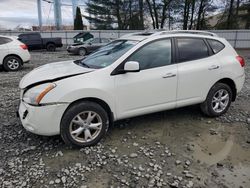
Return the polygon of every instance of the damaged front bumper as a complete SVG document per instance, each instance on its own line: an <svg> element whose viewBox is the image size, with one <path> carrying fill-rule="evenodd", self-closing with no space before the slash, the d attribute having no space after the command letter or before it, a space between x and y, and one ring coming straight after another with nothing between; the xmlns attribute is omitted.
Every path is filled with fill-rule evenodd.
<svg viewBox="0 0 250 188"><path fill-rule="evenodd" d="M18 111L18 115L21 121L24 128L30 132L40 135L49 136L56 135L60 134L60 123L63 115L69 104L67 103L54 104L39 106L33 106L21 101L19 107Z"/></svg>

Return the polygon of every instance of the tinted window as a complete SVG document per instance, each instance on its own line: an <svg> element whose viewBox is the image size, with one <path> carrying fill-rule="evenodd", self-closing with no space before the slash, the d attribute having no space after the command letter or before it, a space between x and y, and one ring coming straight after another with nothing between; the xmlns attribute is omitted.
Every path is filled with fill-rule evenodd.
<svg viewBox="0 0 250 188"><path fill-rule="evenodd" d="M31 34L27 36L32 40L40 39L40 38L39 34Z"/></svg>
<svg viewBox="0 0 250 188"><path fill-rule="evenodd" d="M215 54L219 52L225 47L224 44L223 44L220 42L216 40L208 39L207 40L212 49Z"/></svg>
<svg viewBox="0 0 250 188"><path fill-rule="evenodd" d="M102 43L109 43L109 40L105 38L100 39L102 40Z"/></svg>
<svg viewBox="0 0 250 188"><path fill-rule="evenodd" d="M164 66L171 64L171 40L170 39L166 39L162 40L156 41L146 45L141 48L131 56L126 60L128 61L135 61L139 62L141 71L142 70L147 69Z"/></svg>
<svg viewBox="0 0 250 188"><path fill-rule="evenodd" d="M12 39L4 37L0 37L0 45L8 43L12 41Z"/></svg>
<svg viewBox="0 0 250 188"><path fill-rule="evenodd" d="M27 40L28 39L27 35L19 35L19 37L18 38L22 40Z"/></svg>
<svg viewBox="0 0 250 188"><path fill-rule="evenodd" d="M100 43L100 38L95 38L90 42L95 43Z"/></svg>
<svg viewBox="0 0 250 188"><path fill-rule="evenodd" d="M177 41L177 43L179 51L179 62L182 62L195 60L207 57L209 56L209 52L207 46L204 41L203 39L187 38L178 38Z"/></svg>

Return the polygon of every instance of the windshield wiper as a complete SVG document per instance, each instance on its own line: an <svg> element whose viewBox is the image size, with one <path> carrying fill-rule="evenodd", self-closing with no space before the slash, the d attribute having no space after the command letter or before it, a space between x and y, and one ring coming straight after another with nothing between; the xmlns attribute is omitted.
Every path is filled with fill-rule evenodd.
<svg viewBox="0 0 250 188"><path fill-rule="evenodd" d="M85 63L81 61L80 60L80 64L85 67L90 68L90 66Z"/></svg>
<svg viewBox="0 0 250 188"><path fill-rule="evenodd" d="M74 63L78 65L84 66L85 67L90 68L90 66L85 63L81 60L75 60Z"/></svg>

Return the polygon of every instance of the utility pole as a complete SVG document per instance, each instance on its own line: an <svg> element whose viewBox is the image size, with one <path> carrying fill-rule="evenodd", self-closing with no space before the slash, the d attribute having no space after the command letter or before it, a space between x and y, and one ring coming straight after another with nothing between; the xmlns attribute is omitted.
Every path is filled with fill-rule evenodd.
<svg viewBox="0 0 250 188"><path fill-rule="evenodd" d="M73 20L73 24L74 22L74 21L76 14L76 9L78 5L78 0L72 0L72 6Z"/></svg>
<svg viewBox="0 0 250 188"><path fill-rule="evenodd" d="M41 4L41 0L37 0L37 4L38 14L39 28L41 31L42 27L42 15Z"/></svg>
<svg viewBox="0 0 250 188"><path fill-rule="evenodd" d="M62 25L62 21L61 10L61 0L54 0L54 16L56 28L58 30L60 30Z"/></svg>

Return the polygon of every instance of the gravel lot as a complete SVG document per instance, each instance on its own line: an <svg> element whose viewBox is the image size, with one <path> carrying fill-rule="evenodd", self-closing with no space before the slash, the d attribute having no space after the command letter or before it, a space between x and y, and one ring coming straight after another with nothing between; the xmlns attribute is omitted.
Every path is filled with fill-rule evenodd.
<svg viewBox="0 0 250 188"><path fill-rule="evenodd" d="M199 111L199 107L195 106L157 113L116 123L116 125L99 145L94 147L81 149L72 149L65 146L60 136L50 137L44 137L31 134L24 130L15 114L18 105L19 93L18 84L21 78L35 67L51 62L81 58L77 56L68 55L66 51L59 51L52 53L44 52L31 52L32 60L30 64L26 64L20 72L8 73L0 70L0 151L0 187L89 187L93 188L104 187L231 187L250 187L250 76L250 51L238 51L247 60L246 75L246 83L236 102L232 105L228 113L220 118L212 119L204 117Z"/></svg>

